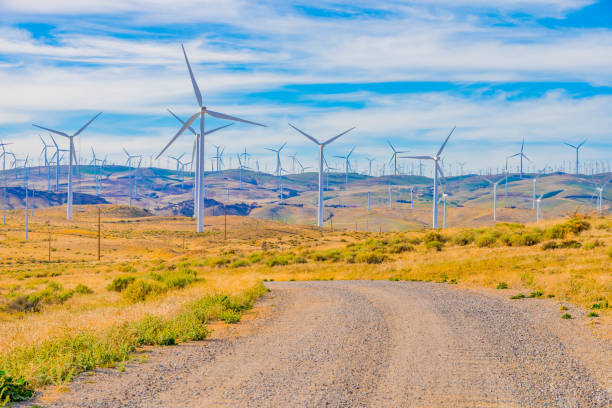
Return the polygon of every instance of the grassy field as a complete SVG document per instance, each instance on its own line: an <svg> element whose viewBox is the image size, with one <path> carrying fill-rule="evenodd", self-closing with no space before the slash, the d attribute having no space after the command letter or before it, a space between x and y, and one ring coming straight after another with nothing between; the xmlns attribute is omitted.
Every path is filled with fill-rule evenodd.
<svg viewBox="0 0 612 408"><path fill-rule="evenodd" d="M66 221L64 207L37 210L30 220L30 239L25 242L23 228L24 210L10 211L0 237L0 325L0 370L13 377L23 376L33 387L65 383L76 373L98 366L115 366L135 357L140 345L172 344L207 337L206 323L212 320L238 321L242 312L252 306L254 300L264 292L261 280L362 279L424 280L500 291L505 296L550 297L580 305L594 314L591 321L599 333L608 337L612 296L612 218L569 218L533 225L501 223L490 228L378 233L313 228L238 217L208 217L205 234L194 234L194 220L181 217L149 217L140 210L115 206L101 207L101 258L98 262L98 208L76 207L74 221Z"/></svg>

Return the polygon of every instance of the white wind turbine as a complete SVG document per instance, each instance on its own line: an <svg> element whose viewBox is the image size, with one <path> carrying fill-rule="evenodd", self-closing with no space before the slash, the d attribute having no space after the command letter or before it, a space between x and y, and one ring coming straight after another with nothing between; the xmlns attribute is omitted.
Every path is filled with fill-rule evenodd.
<svg viewBox="0 0 612 408"><path fill-rule="evenodd" d="M579 151L582 146L586 143L587 139L586 139L577 145L573 145L568 143L564 143L568 146L576 150L576 173L574 174L578 175L579 173Z"/></svg>
<svg viewBox="0 0 612 408"><path fill-rule="evenodd" d="M541 194L536 200L536 222L540 223L539 222L541 218L541 203L544 194Z"/></svg>
<svg viewBox="0 0 612 408"><path fill-rule="evenodd" d="M408 152L408 151L397 151L388 139L387 142L391 148L393 152L393 153L389 161L389 163L393 162L394 166L394 175L397 176L398 174L397 166L397 162L398 154L400 154Z"/></svg>
<svg viewBox="0 0 612 408"><path fill-rule="evenodd" d="M304 132L293 125L289 124L291 127L313 142L319 146L319 161L318 172L318 201L317 220L317 224L320 228L323 224L323 179L324 167L323 169L324 161L324 148L331 143L343 135L355 129L354 127L343 132L329 139L324 142L320 142L315 138Z"/></svg>
<svg viewBox="0 0 612 408"><path fill-rule="evenodd" d="M532 208L535 209L536 208L537 190L537 182L538 178L542 176L544 174L544 170L543 168L533 179L533 191L532 204Z"/></svg>
<svg viewBox="0 0 612 408"><path fill-rule="evenodd" d="M46 139L45 141L39 133L39 135L40 140L43 144L43 148L41 153L41 157L43 157L47 174L47 191L50 191L50 176L51 160L49 160L48 154L48 150L46 150L50 147L54 147L54 145L52 144L47 144Z"/></svg>
<svg viewBox="0 0 612 408"><path fill-rule="evenodd" d="M345 190L348 190L348 173L350 170L350 157L355 149L357 147L353 147L350 151L346 156L341 156L337 155L333 157L344 159L345 163Z"/></svg>
<svg viewBox="0 0 612 408"><path fill-rule="evenodd" d="M497 188L499 183L505 179L503 178L498 179L500 180L495 181L485 178L486 181L493 185L493 220L497 222Z"/></svg>
<svg viewBox="0 0 612 408"><path fill-rule="evenodd" d="M521 150L513 156L510 157L519 156L520 158L520 177L522 180L523 174L523 158L524 158L531 162L531 161L524 153L524 142L525 144L524 138L521 145Z"/></svg>
<svg viewBox="0 0 612 408"><path fill-rule="evenodd" d="M184 47L181 45L199 108L197 112L190 117L157 157L158 159L168 147L199 117L200 119L200 130L199 134L202 135L197 146L198 153L197 158L196 190L197 198L197 232L203 232L204 218L203 183L204 164L205 152L205 142L204 138L205 134L204 127L205 115L209 115L216 118L241 122L261 126L266 126L258 123L249 121L221 113L212 111L203 105L203 98L194 76L188 59Z"/></svg>
<svg viewBox="0 0 612 408"><path fill-rule="evenodd" d="M126 162L126 166L128 166L130 170L128 174L129 174L129 206L132 207L132 202L134 190L138 190L134 187L136 182L136 173L137 169L132 164L132 160L137 158L142 159L142 156L138 155L132 155L124 148L122 148L127 157ZM138 167L141 165L139 161Z"/></svg>
<svg viewBox="0 0 612 408"><path fill-rule="evenodd" d="M439 164L441 159L440 155L445 147L449 139L457 127L453 127L453 128L443 143L438 151L435 156L406 156L400 158L405 158L423 160L432 160L434 163L434 174L433 197L433 217L432 228L438 228L438 172L444 179L444 174L442 169Z"/></svg>
<svg viewBox="0 0 612 408"><path fill-rule="evenodd" d="M603 184L599 186L596 186L596 191L593 195L593 196L597 195L598 196L597 201L597 205L600 218L603 214L603 193L606 186L610 181L610 179Z"/></svg>
<svg viewBox="0 0 612 408"><path fill-rule="evenodd" d="M72 182L73 173L72 169L73 163L76 159L76 155L74 145L74 138L84 131L96 118L102 114L102 112L99 112L88 122L79 129L75 134L69 135L63 132L44 127L34 124L33 126L43 129L61 136L63 136L69 139L69 166L68 181L67 204L67 219L72 219L73 191L73 180Z"/></svg>
<svg viewBox="0 0 612 408"><path fill-rule="evenodd" d="M3 225L6 225L6 203L7 199L6 195L7 191L6 164L6 155L9 154L4 147L12 143L0 142L0 146L2 150L2 161L3 165L2 169L3 173L3 200Z"/></svg>

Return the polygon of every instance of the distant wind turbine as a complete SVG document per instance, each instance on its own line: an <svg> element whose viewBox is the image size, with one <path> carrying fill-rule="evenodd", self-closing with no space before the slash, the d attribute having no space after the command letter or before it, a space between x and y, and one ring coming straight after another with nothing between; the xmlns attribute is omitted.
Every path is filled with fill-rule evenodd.
<svg viewBox="0 0 612 408"><path fill-rule="evenodd" d="M337 155L333 157L344 159L345 163L345 190L348 190L348 174L351 169L350 162L350 157L355 149L357 147L353 147L346 156L341 156Z"/></svg>
<svg viewBox="0 0 612 408"><path fill-rule="evenodd" d="M432 160L434 163L434 174L433 197L433 217L432 228L438 228L438 173L444 178L444 174L442 169L439 164L441 159L440 155L444 149L448 141L455 130L456 126L455 125L443 143L438 151L435 156L406 156L400 158L405 158L423 160Z"/></svg>
<svg viewBox="0 0 612 408"><path fill-rule="evenodd" d="M504 178L500 178L499 180L495 181L485 178L486 181L493 185L493 220L497 222L497 187L500 182L504 180Z"/></svg>
<svg viewBox="0 0 612 408"><path fill-rule="evenodd" d="M318 145L319 149L318 184L318 201L317 220L317 224L320 228L323 224L323 186L324 160L325 162L324 153L324 148L331 143L343 135L353 130L354 127L343 132L323 142L320 142L315 138L304 132L293 125L289 123L291 127L313 142Z"/></svg>
<svg viewBox="0 0 612 408"><path fill-rule="evenodd" d="M40 128L64 137L68 138L70 147L69 150L69 167L68 182L67 205L67 219L72 219L73 192L72 169L73 163L76 159L76 155L74 145L74 138L84 131L96 118L102 114L102 112L99 112L88 122L79 129L75 134L69 135L63 132L44 127L34 124L33 126Z"/></svg>
<svg viewBox="0 0 612 408"><path fill-rule="evenodd" d="M400 151L396 150L389 140L387 140L388 145L390 146L393 152L393 153L390 160L389 159L389 163L393 162L394 168L394 175L396 176L398 175L397 162L398 154L400 154L408 152L409 151Z"/></svg>
<svg viewBox="0 0 612 408"><path fill-rule="evenodd" d="M587 139L586 139L577 145L573 145L568 143L564 143L568 146L576 150L576 173L574 174L578 175L579 173L579 151L582 146L586 143Z"/></svg>

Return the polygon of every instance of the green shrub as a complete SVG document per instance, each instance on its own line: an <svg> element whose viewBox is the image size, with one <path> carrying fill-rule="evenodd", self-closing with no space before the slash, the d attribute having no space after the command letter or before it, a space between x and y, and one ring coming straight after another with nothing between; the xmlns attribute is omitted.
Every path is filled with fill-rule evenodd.
<svg viewBox="0 0 612 408"><path fill-rule="evenodd" d="M126 289L129 284L135 281L135 277L117 277L107 286L107 290L112 291L121 292L125 289Z"/></svg>
<svg viewBox="0 0 612 408"><path fill-rule="evenodd" d="M256 252L254 252L248 256L248 261L251 263L258 263L262 261L264 257L263 258L263 254Z"/></svg>
<svg viewBox="0 0 612 408"><path fill-rule="evenodd" d="M205 264L211 267L219 267L217 268L223 267L231 263L231 259L224 257L213 257L206 259Z"/></svg>
<svg viewBox="0 0 612 408"><path fill-rule="evenodd" d="M7 310L11 312L21 312L25 313L32 312L32 313L40 311L40 303L41 299L38 297L34 297L22 295L18 295L10 300L6 305Z"/></svg>
<svg viewBox="0 0 612 408"><path fill-rule="evenodd" d="M434 249L437 251L441 251L443 247L444 244L440 241L433 240L435 241L430 241L425 244L427 249Z"/></svg>
<svg viewBox="0 0 612 408"><path fill-rule="evenodd" d="M544 292L542 291L534 291L529 294L528 298L540 298L544 296Z"/></svg>
<svg viewBox="0 0 612 408"><path fill-rule="evenodd" d="M559 248L579 248L583 245L581 243L575 240L564 240L566 241L562 241L559 245Z"/></svg>
<svg viewBox="0 0 612 408"><path fill-rule="evenodd" d="M566 236L568 229L564 224L557 224L552 227L546 230L545 233L546 236L551 239L562 239Z"/></svg>
<svg viewBox="0 0 612 408"><path fill-rule="evenodd" d="M475 241L475 234L473 231L469 230L465 230L458 233L453 236L452 240L454 244L464 246L468 245Z"/></svg>
<svg viewBox="0 0 612 408"><path fill-rule="evenodd" d="M74 292L75 292L79 294L89 294L93 293L93 289L92 291L88 286L78 283L74 290Z"/></svg>
<svg viewBox="0 0 612 408"><path fill-rule="evenodd" d="M519 299L524 299L525 297L525 295L521 293L519 293L519 294L511 296L510 295L510 299L514 299L512 300Z"/></svg>
<svg viewBox="0 0 612 408"><path fill-rule="evenodd" d="M569 231L576 235L578 235L582 232L590 229L591 227L589 223L584 219L580 217L574 217L563 224Z"/></svg>
<svg viewBox="0 0 612 408"><path fill-rule="evenodd" d="M240 259L236 260L230 264L230 267L235 268L243 267L251 265L249 263L249 262L243 259Z"/></svg>
<svg viewBox="0 0 612 408"><path fill-rule="evenodd" d="M133 265L127 264L126 265L120 266L119 269L120 272L130 273L134 273L138 271L136 269Z"/></svg>
<svg viewBox="0 0 612 408"><path fill-rule="evenodd" d="M279 255L269 259L266 261L266 265L270 267L277 266L284 266L289 264L290 260L288 256L283 254L279 254Z"/></svg>
<svg viewBox="0 0 612 408"><path fill-rule="evenodd" d="M438 242L443 243L447 241L447 238L443 236L443 235L436 231L431 231L427 233L423 236L423 241L426 245L431 242Z"/></svg>
<svg viewBox="0 0 612 408"><path fill-rule="evenodd" d="M557 243L554 241L548 241L541 245L542 250L551 250L556 249L559 247Z"/></svg>
<svg viewBox="0 0 612 408"><path fill-rule="evenodd" d="M0 406L3 406L13 402L25 401L33 397L34 391L30 384L21 377L17 378L16 379L6 374L5 371L0 370Z"/></svg>
<svg viewBox="0 0 612 408"><path fill-rule="evenodd" d="M143 301L148 297L156 295L165 292L168 287L160 282L154 281L145 281L140 279L134 281L127 286L123 293L125 299L132 303L135 303Z"/></svg>
<svg viewBox="0 0 612 408"><path fill-rule="evenodd" d="M410 252L415 250L415 248L411 245L403 243L393 244L389 249L389 252L392 253L396 254L406 252Z"/></svg>
<svg viewBox="0 0 612 408"><path fill-rule="evenodd" d="M501 282L497 285L496 289L506 289L508 288L508 284L505 282Z"/></svg>
<svg viewBox="0 0 612 408"><path fill-rule="evenodd" d="M560 317L563 319L572 319L572 318L571 314L567 313L564 314Z"/></svg>
<svg viewBox="0 0 612 408"><path fill-rule="evenodd" d="M586 316L591 317L599 317L599 314L595 312L591 312Z"/></svg>
<svg viewBox="0 0 612 408"><path fill-rule="evenodd" d="M476 241L476 245L479 247L490 247L494 246L496 242L496 237L492 234L484 234L480 236L479 236L477 240Z"/></svg>
<svg viewBox="0 0 612 408"><path fill-rule="evenodd" d="M225 310L220 313L219 318L227 323L232 324L240 322L241 318L241 313L237 311L230 309L226 310Z"/></svg>
<svg viewBox="0 0 612 408"><path fill-rule="evenodd" d="M386 255L380 252L376 251L369 252L361 252L356 255L356 262L363 263L374 264L378 264L382 263L387 259Z"/></svg>

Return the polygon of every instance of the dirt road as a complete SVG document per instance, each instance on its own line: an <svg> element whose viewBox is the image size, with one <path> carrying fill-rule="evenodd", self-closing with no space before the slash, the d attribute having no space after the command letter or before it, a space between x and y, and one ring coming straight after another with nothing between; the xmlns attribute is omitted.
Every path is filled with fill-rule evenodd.
<svg viewBox="0 0 612 408"><path fill-rule="evenodd" d="M129 365L123 374L117 370L100 370L92 376L83 375L69 387L73 390L44 406L81 407L478 407L609 407L612 350L609 343L596 341L576 320L560 320L557 303L538 299L511 301L504 297L456 289L450 286L430 283L369 281L357 282L327 282L290 282L268 284L272 291L258 306L262 316L237 325L234 334L202 342L154 350L148 362Z"/></svg>

